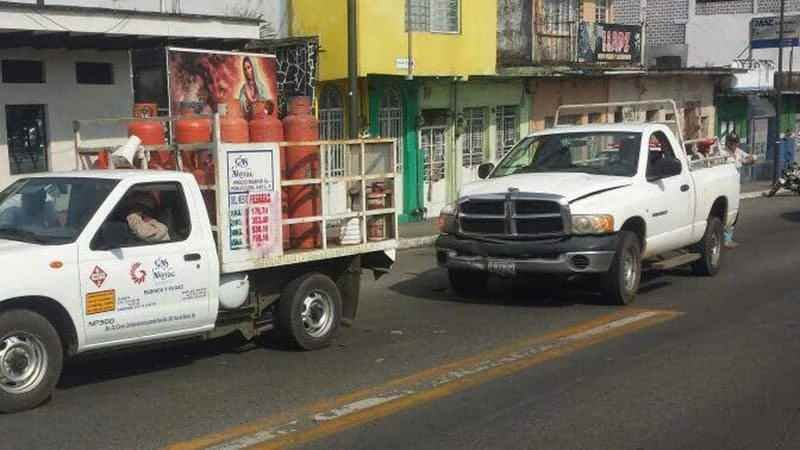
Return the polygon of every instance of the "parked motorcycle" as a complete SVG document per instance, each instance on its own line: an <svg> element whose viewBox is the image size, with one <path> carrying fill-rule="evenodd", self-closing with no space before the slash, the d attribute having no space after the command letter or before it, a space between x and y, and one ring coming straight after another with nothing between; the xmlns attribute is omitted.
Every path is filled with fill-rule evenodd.
<svg viewBox="0 0 800 450"><path fill-rule="evenodd" d="M791 162L783 171L776 184L767 193L763 194L767 197L772 197L781 189L785 189L800 195L800 166L795 162Z"/></svg>

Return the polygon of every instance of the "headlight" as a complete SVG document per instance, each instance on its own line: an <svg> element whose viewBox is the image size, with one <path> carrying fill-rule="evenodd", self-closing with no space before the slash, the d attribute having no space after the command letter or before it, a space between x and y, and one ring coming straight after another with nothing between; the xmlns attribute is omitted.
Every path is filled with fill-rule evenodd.
<svg viewBox="0 0 800 450"><path fill-rule="evenodd" d="M437 225L441 233L457 233L457 223L458 203L453 203L443 207L437 220Z"/></svg>
<svg viewBox="0 0 800 450"><path fill-rule="evenodd" d="M614 232L614 220L612 215L574 215L572 218L572 233L580 235L587 234L606 234Z"/></svg>

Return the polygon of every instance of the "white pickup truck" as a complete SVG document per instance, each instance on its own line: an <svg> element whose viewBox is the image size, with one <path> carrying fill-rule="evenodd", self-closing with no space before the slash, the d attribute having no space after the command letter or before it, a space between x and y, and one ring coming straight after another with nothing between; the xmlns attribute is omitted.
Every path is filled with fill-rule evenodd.
<svg viewBox="0 0 800 450"><path fill-rule="evenodd" d="M568 277L587 275L597 277L606 299L615 304L631 304L639 287L643 264L662 269L691 264L695 274L714 275L720 269L724 227L734 225L739 211L740 191L739 176L734 164L725 157L693 161L686 154L684 144L666 124L641 122L558 127L524 137L496 166L489 164L480 167L481 181L464 186L457 201L443 210L440 219L441 234L436 241L437 263L448 269L451 286L461 294L473 294L484 291L489 274L507 277L540 274ZM597 104L602 110L636 104ZM673 117L680 117L672 101Z"/></svg>
<svg viewBox="0 0 800 450"><path fill-rule="evenodd" d="M249 339L273 329L290 345L308 350L327 346L340 326L354 319L358 306L361 268L385 272L392 264L398 239L390 224L395 215L392 207L377 211L363 209L342 216L359 221L364 232L367 220L386 217L390 229L380 241L356 231L357 243L342 245L326 239L315 249L282 251L281 228L289 223L326 223L338 218L327 216L281 220L281 186L335 182L334 178L280 181L279 144L224 144L217 142L205 146L216 159L216 186L200 186L191 173L172 171L125 170L91 170L35 175L18 180L0 194L0 412L14 412L38 406L50 396L60 376L63 358L92 351L104 351L180 339L205 339L237 332ZM365 186L367 178L391 181L396 173L392 162L384 173L369 173L370 154L378 160L394 161L394 141L361 140L305 144L318 145L349 145L362 169L347 173L349 182ZM166 226L169 235L154 242L132 232L127 217L136 210L150 223L155 220ZM98 151L78 145L79 156L88 157ZM169 147L180 157L180 145Z"/></svg>

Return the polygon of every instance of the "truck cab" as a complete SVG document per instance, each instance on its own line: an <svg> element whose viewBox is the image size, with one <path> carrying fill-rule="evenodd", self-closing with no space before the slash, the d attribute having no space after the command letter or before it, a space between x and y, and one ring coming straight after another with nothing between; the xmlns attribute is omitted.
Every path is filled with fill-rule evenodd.
<svg viewBox="0 0 800 450"><path fill-rule="evenodd" d="M720 269L723 228L734 224L739 208L738 172L725 155L713 164L695 164L689 159L683 143L670 127L662 123L619 123L560 127L529 135L513 148L496 166L488 164L480 168L483 180L464 186L457 201L444 210L440 219L442 233L436 243L438 264L448 269L452 287L463 295L483 291L489 274L510 277L542 274L557 277L589 276L596 279L606 298L613 303L626 304L633 301L640 282L643 265L662 269L691 263L696 273L713 275Z"/></svg>

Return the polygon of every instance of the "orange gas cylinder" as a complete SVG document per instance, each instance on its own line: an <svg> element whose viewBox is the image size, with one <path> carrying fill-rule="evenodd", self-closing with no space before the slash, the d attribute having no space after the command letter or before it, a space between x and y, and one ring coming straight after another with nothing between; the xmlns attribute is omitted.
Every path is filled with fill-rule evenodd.
<svg viewBox="0 0 800 450"><path fill-rule="evenodd" d="M183 117L175 121L175 142L182 144L186 144L207 143L211 141L212 126L210 119L198 117L194 115L193 111L187 109L182 112ZM182 159L184 171L193 171L196 167L195 161L196 157L195 152L182 152Z"/></svg>
<svg viewBox="0 0 800 450"><path fill-rule="evenodd" d="M101 150L97 155L97 159L93 162L92 167L94 169L108 169L109 165L109 152L106 150Z"/></svg>
<svg viewBox="0 0 800 450"><path fill-rule="evenodd" d="M223 142L234 143L245 143L250 141L248 124L243 115L240 103L236 99L227 103L226 112L220 120L220 128L221 138Z"/></svg>
<svg viewBox="0 0 800 450"><path fill-rule="evenodd" d="M295 97L290 100L289 113L283 120L285 139L290 142L318 141L319 137L319 124L317 120L311 113L311 99L307 97ZM316 178L319 173L319 146L295 146L287 148L285 152L286 166L286 179L293 179ZM288 202L288 218L294 218L316 216L320 214L320 192L317 186L306 185L287 188ZM291 248L309 249L317 247L321 241L319 224L299 224L290 227Z"/></svg>
<svg viewBox="0 0 800 450"><path fill-rule="evenodd" d="M256 102L253 109L253 118L249 123L250 138L252 142L280 142L284 140L284 131L282 122L277 117L277 113L268 111L267 102Z"/></svg>
<svg viewBox="0 0 800 450"><path fill-rule="evenodd" d="M141 140L143 145L160 145L166 143L165 128L161 122L149 120L131 121L128 126L128 136L136 135ZM133 111L134 117L139 117L145 119L156 116L157 112L157 105L153 103L138 103L134 105ZM154 169L159 169L168 166L170 161L170 153L167 151L151 152L149 168Z"/></svg>
<svg viewBox="0 0 800 450"><path fill-rule="evenodd" d="M252 142L282 142L284 139L283 123L277 118L277 112L274 108L274 104L270 101L266 102L260 101L254 104L253 109L253 117L249 124L250 138ZM288 204L287 199L288 195L285 189L282 192L282 219L288 218ZM283 237L283 246L287 251L290 247L290 242L289 238L290 234L289 226L284 226L282 231ZM281 179L285 178L286 170L286 160L282 151L280 153Z"/></svg>

